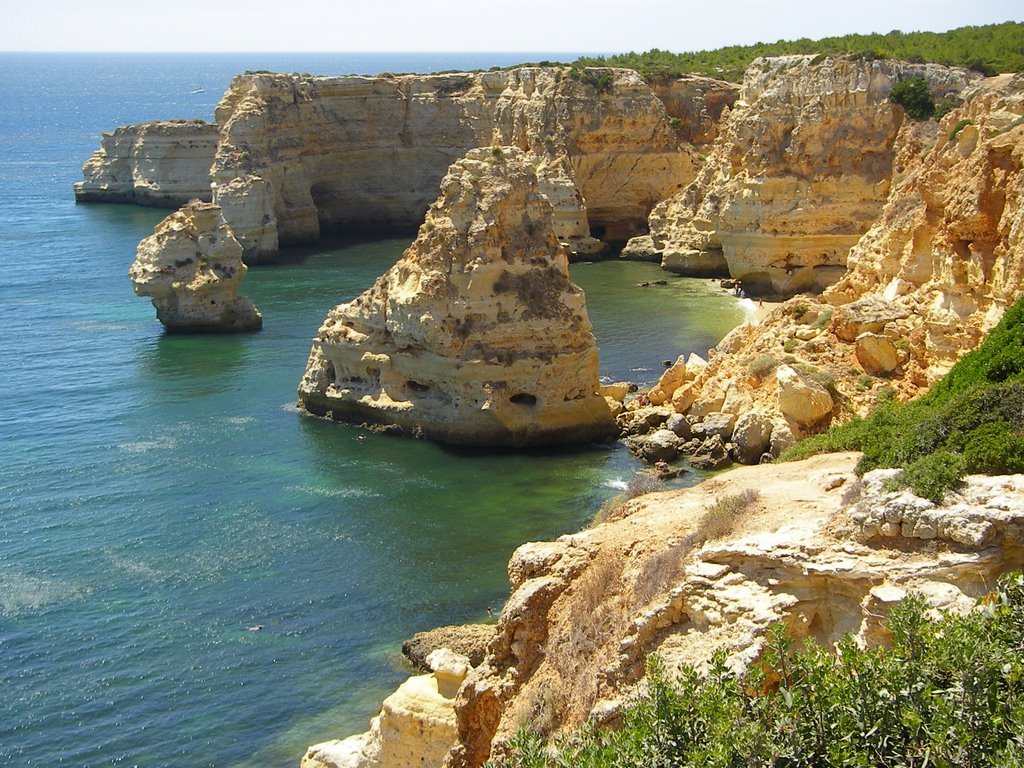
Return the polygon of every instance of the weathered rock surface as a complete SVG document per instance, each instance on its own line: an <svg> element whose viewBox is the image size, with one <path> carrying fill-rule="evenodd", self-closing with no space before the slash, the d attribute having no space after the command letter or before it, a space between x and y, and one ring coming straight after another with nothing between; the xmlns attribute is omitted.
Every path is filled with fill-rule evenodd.
<svg viewBox="0 0 1024 768"><path fill-rule="evenodd" d="M301 768L407 768L411 766L439 766L456 740L457 735L454 702L456 694L470 667L467 659L446 649L432 652L427 659L434 673L411 677L384 701L380 714L372 720L370 731L342 740L335 740L310 747L300 763Z"/></svg>
<svg viewBox="0 0 1024 768"><path fill-rule="evenodd" d="M219 207L210 203L192 202L160 221L153 233L139 244L135 261L128 272L137 295L151 297L159 321L170 331L199 332L234 332L260 330L263 318L250 300L237 295L237 289L247 270L241 259L242 249L224 221Z"/></svg>
<svg viewBox="0 0 1024 768"><path fill-rule="evenodd" d="M837 419L868 413L885 393L904 401L923 393L965 353L977 346L1024 287L1024 75L989 78L968 92L965 104L945 117L940 125L925 123L903 126L895 147L897 178L879 219L849 253L847 274L819 298L798 297L784 303L756 326L741 327L722 340L704 371L674 393L670 402L696 422L726 399L760 410L791 433L772 440L770 451L776 455L786 444ZM814 424L781 409L778 370L784 365L827 391L836 406L826 418L822 396L821 423Z"/></svg>
<svg viewBox="0 0 1024 768"><path fill-rule="evenodd" d="M696 123L670 118L663 103L635 72L617 69L585 70L579 78L570 77L568 67L541 67L479 73L365 77L312 77L296 75L249 74L236 77L217 109L216 118L222 128L213 175L215 200L222 204L251 261L272 257L278 241L283 244L313 240L326 231L418 225L449 165L474 147L513 144L544 160L538 165L543 190L553 202L557 233L584 256L595 248L591 235L604 240L623 240L646 229L646 217L656 202L686 185L695 175L695 154L685 137L707 135L722 100L712 81L673 85L673 103ZM257 185L253 195L260 217L221 201L222 190ZM592 84L607 76L607 88Z"/></svg>
<svg viewBox="0 0 1024 768"><path fill-rule="evenodd" d="M403 643L402 652L414 667L425 671L429 669L427 659L434 650L447 649L468 659L471 666L478 666L482 661L488 644L494 635L495 627L490 624L469 624L441 627L417 633Z"/></svg>
<svg viewBox="0 0 1024 768"><path fill-rule="evenodd" d="M441 195L429 211L417 239L398 262L363 295L332 310L318 332L299 391L299 404L312 413L344 420L392 425L402 430L450 443L514 446L531 444L583 442L608 437L614 428L608 404L599 391L597 350L580 289L569 281L566 257L553 231L551 206L539 189L534 160L514 146L473 150L451 166L441 185Z"/></svg>
<svg viewBox="0 0 1024 768"><path fill-rule="evenodd" d="M847 253L879 215L891 183L896 135L903 121L903 110L887 102L890 90L898 80L915 75L926 77L937 95L958 95L977 75L934 65L803 56L757 59L747 71L739 98L732 106L722 131L696 181L675 197L657 205L650 217L651 236L666 269L696 275L727 273L742 280L747 291L790 295L802 290L821 290L843 275Z"/></svg>
<svg viewBox="0 0 1024 768"><path fill-rule="evenodd" d="M684 75L670 80L656 80L651 86L655 93L664 104L667 112L682 139L697 146L710 145L718 135L720 120L724 110L732 106L739 96L740 88L737 84L695 75Z"/></svg>
<svg viewBox="0 0 1024 768"><path fill-rule="evenodd" d="M112 132L102 134L100 147L83 166L84 180L74 185L76 200L83 202L118 202L170 208L176 208L193 199L211 201L210 172L217 146L218 126L200 120L180 121L153 122L119 127Z"/></svg>
<svg viewBox="0 0 1024 768"><path fill-rule="evenodd" d="M647 656L656 652L669 670L685 664L702 668L717 648L725 648L729 664L739 669L754 662L762 652L769 626L782 621L795 638L809 637L827 646L848 633L867 646L884 640L886 614L900 598L917 591L934 609L970 610L1001 573L1024 566L1024 476L968 478L964 487L939 505L883 489L884 473L870 473L862 482L853 474L857 454L819 456L800 463L741 468L715 477L692 489L647 494L630 502L614 521L549 542L527 544L515 552L508 566L512 592L483 665L469 672L456 697L457 736L453 746L446 731L436 745L451 744L446 765L472 767L499 753L522 724L549 736L587 721L606 724L643 685ZM732 519L709 511L726 496L741 500Z"/></svg>

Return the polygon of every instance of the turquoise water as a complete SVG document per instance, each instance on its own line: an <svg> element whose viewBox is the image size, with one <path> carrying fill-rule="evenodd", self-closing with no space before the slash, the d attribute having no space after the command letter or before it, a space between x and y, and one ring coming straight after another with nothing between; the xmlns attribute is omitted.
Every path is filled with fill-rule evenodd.
<svg viewBox="0 0 1024 768"><path fill-rule="evenodd" d="M292 406L311 338L330 305L355 297L402 253L404 239L344 244L287 264L250 270L244 288L266 317L263 333L230 337L165 336L148 301L134 297L126 273L138 242L167 212L110 205L75 206L71 189L101 130L148 118L210 117L216 97L234 72L249 68L330 72L432 69L511 63L516 57L395 59L377 57L0 56L0 435L0 766L295 766L307 744L363 730L381 700L406 673L396 655L401 638L434 625L482 619L508 594L503 565L517 544L579 528L637 467L619 446L517 454L463 452L301 417ZM636 282L664 276L648 264L575 265L572 275L585 288L607 379L654 380L664 359L709 346L739 319L735 305L703 282L673 279L664 287L638 289Z"/></svg>

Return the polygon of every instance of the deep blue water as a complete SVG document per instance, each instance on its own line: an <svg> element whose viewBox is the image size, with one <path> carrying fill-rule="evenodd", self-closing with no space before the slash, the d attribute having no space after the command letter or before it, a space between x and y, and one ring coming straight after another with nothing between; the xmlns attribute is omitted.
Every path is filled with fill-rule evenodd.
<svg viewBox="0 0 1024 768"><path fill-rule="evenodd" d="M167 212L114 205L74 205L71 187L103 130L144 119L210 117L231 76L248 68L323 73L438 70L499 65L558 55L0 55L0 766L295 766L307 744L363 730L381 700L406 673L396 655L401 639L422 628L484 618L507 594L504 564L517 544L579 528L636 468L621 447L521 454L467 453L302 417L293 409L294 395L314 333L330 306L356 296L397 258L408 242L391 240L334 247L288 265L251 269L243 288L265 315L265 331L255 335L198 338L164 335L148 301L134 297L126 273L139 241ZM664 288L640 289L634 283L660 275L651 265L613 264L575 266L574 277L585 288L607 378L653 381L663 359L711 346L738 318L734 305L701 282L674 279Z"/></svg>

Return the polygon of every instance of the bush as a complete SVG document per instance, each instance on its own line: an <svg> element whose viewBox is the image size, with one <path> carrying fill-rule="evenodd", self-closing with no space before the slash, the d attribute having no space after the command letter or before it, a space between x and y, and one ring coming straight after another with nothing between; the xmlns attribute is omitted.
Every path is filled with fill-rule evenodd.
<svg viewBox="0 0 1024 768"><path fill-rule="evenodd" d="M762 354L750 361L747 367L751 375L758 379L762 379L774 371L778 368L779 363L776 357L770 354Z"/></svg>
<svg viewBox="0 0 1024 768"><path fill-rule="evenodd" d="M888 626L893 638L892 648L861 649L850 636L838 643L834 655L809 639L800 649L779 624L771 629L762 662L741 675L730 671L723 651L713 654L706 676L686 668L672 681L656 658L648 666L648 693L622 712L622 728L612 733L587 726L546 749L539 737L523 729L511 743L512 753L501 765L517 768L614 767L623 766L677 767L878 766L884 768L938 766L1019 766L1024 749L1024 581L1018 572L1001 578L997 590L983 601L983 609L964 616L947 615L930 621L925 600L913 595L891 611Z"/></svg>
<svg viewBox="0 0 1024 768"><path fill-rule="evenodd" d="M958 121L951 130L948 136L948 141L954 141L961 131L968 126L973 124L973 120L965 118Z"/></svg>
<svg viewBox="0 0 1024 768"><path fill-rule="evenodd" d="M921 120L930 118L935 113L935 103L932 97L928 83L923 77L915 76L901 81L895 84L890 93L890 101L903 107L907 115L912 119Z"/></svg>
<svg viewBox="0 0 1024 768"><path fill-rule="evenodd" d="M940 504L946 491L956 485L965 474L966 462L962 456L947 450L941 450L923 456L912 462L898 477L899 482L893 484L892 489L902 485L909 486L916 495Z"/></svg>
<svg viewBox="0 0 1024 768"><path fill-rule="evenodd" d="M945 377L920 399L900 406L880 396L878 408L866 419L857 419L797 444L780 457L784 460L796 460L822 452L852 450L864 452L856 471L861 474L879 467L904 468L903 480L924 491L928 498L941 498L942 491L954 485L964 472L997 474L1009 472L1024 472L1024 297L1010 307L982 345L959 360ZM940 459L925 460L938 452Z"/></svg>

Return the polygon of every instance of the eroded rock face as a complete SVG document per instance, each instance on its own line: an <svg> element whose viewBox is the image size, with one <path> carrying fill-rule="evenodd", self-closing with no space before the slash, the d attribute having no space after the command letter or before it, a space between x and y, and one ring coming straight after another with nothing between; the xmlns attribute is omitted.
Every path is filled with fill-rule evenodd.
<svg viewBox="0 0 1024 768"><path fill-rule="evenodd" d="M456 738L444 764L472 768L501 753L521 725L550 737L586 722L614 723L619 711L643 686L647 657L656 653L669 671L684 664L704 669L716 649L725 649L730 667L740 670L760 658L770 626L781 621L795 639L808 637L828 646L848 633L865 646L886 641L886 615L899 600L916 591L935 609L970 610L1002 573L1024 565L1024 476L972 477L940 505L884 489L885 471L870 474L862 481L853 473L858 454L832 454L790 464L739 468L686 490L651 493L629 502L614 521L552 541L522 545L509 560L510 594L483 665L468 673L455 699ZM727 498L735 499L729 516L709 512Z"/></svg>
<svg viewBox="0 0 1024 768"><path fill-rule="evenodd" d="M350 421L385 424L445 442L501 446L588 441L606 437L614 430L609 406L599 391L597 350L586 313L582 291L569 281L565 254L555 237L550 203L540 191L533 159L514 146L473 150L451 166L441 185L441 195L428 212L417 239L398 262L358 299L332 309L316 337L299 391L299 404L312 413Z"/></svg>
<svg viewBox="0 0 1024 768"><path fill-rule="evenodd" d="M472 148L496 144L517 146L543 159L540 176L548 183L559 237L582 242L585 254L591 234L603 240L623 239L643 231L653 204L688 184L695 174L695 154L683 138L683 119L673 122L650 87L632 70L588 70L578 79L569 76L569 68L544 67L495 72L414 76L344 77L254 74L237 76L215 112L222 129L213 175L215 195L244 247L249 261L272 257L277 245L316 239L322 231L418 226L448 166ZM244 179L258 179L260 215L238 211L220 198L224 190ZM694 133L705 135L718 103L714 88L702 83L705 96L693 95ZM676 87L677 100L684 100L685 86Z"/></svg>
<svg viewBox="0 0 1024 768"><path fill-rule="evenodd" d="M224 221L219 207L209 203L195 202L186 205L160 222L152 234L139 244L136 259L128 272L137 295L151 297L159 320L170 331L195 332L231 332L260 330L263 318L250 300L237 295L236 291L247 270L241 259L242 249Z"/></svg>
<svg viewBox="0 0 1024 768"><path fill-rule="evenodd" d="M217 146L218 126L200 120L153 122L119 127L115 131L102 134L100 147L83 166L84 180L74 185L76 200L83 202L119 202L170 208L176 208L193 199L207 201L211 199L210 172Z"/></svg>
<svg viewBox="0 0 1024 768"><path fill-rule="evenodd" d="M772 441L771 453L829 422L822 407L822 422L813 425L780 409L779 379L775 372L786 365L825 390L843 409L833 409L831 419L867 414L885 394L902 401L923 394L964 354L978 345L1024 288L1024 75L991 77L969 92L965 105L936 122L903 126L894 150L898 178L878 220L849 253L847 274L819 298L797 297L780 306L757 326L740 327L721 342L703 373L674 393L670 402L697 421L725 399L762 411L776 423L782 419L791 434Z"/></svg>
<svg viewBox="0 0 1024 768"><path fill-rule="evenodd" d="M956 95L976 77L969 72L930 65L803 56L757 59L747 71L742 90L703 169L686 190L656 207L650 217L651 236L666 269L696 275L726 272L742 280L748 291L789 295L804 290L821 290L843 275L847 253L878 216L889 190L894 158L893 144L904 117L901 109L888 102L889 91L898 80L919 74L928 79L937 95Z"/></svg>
<svg viewBox="0 0 1024 768"><path fill-rule="evenodd" d="M455 696L470 667L468 659L445 649L432 652L427 661L433 673L411 677L384 701L380 714L372 720L369 731L346 739L327 742L310 747L300 764L301 768L406 768L412 766L439 766L456 741Z"/></svg>

